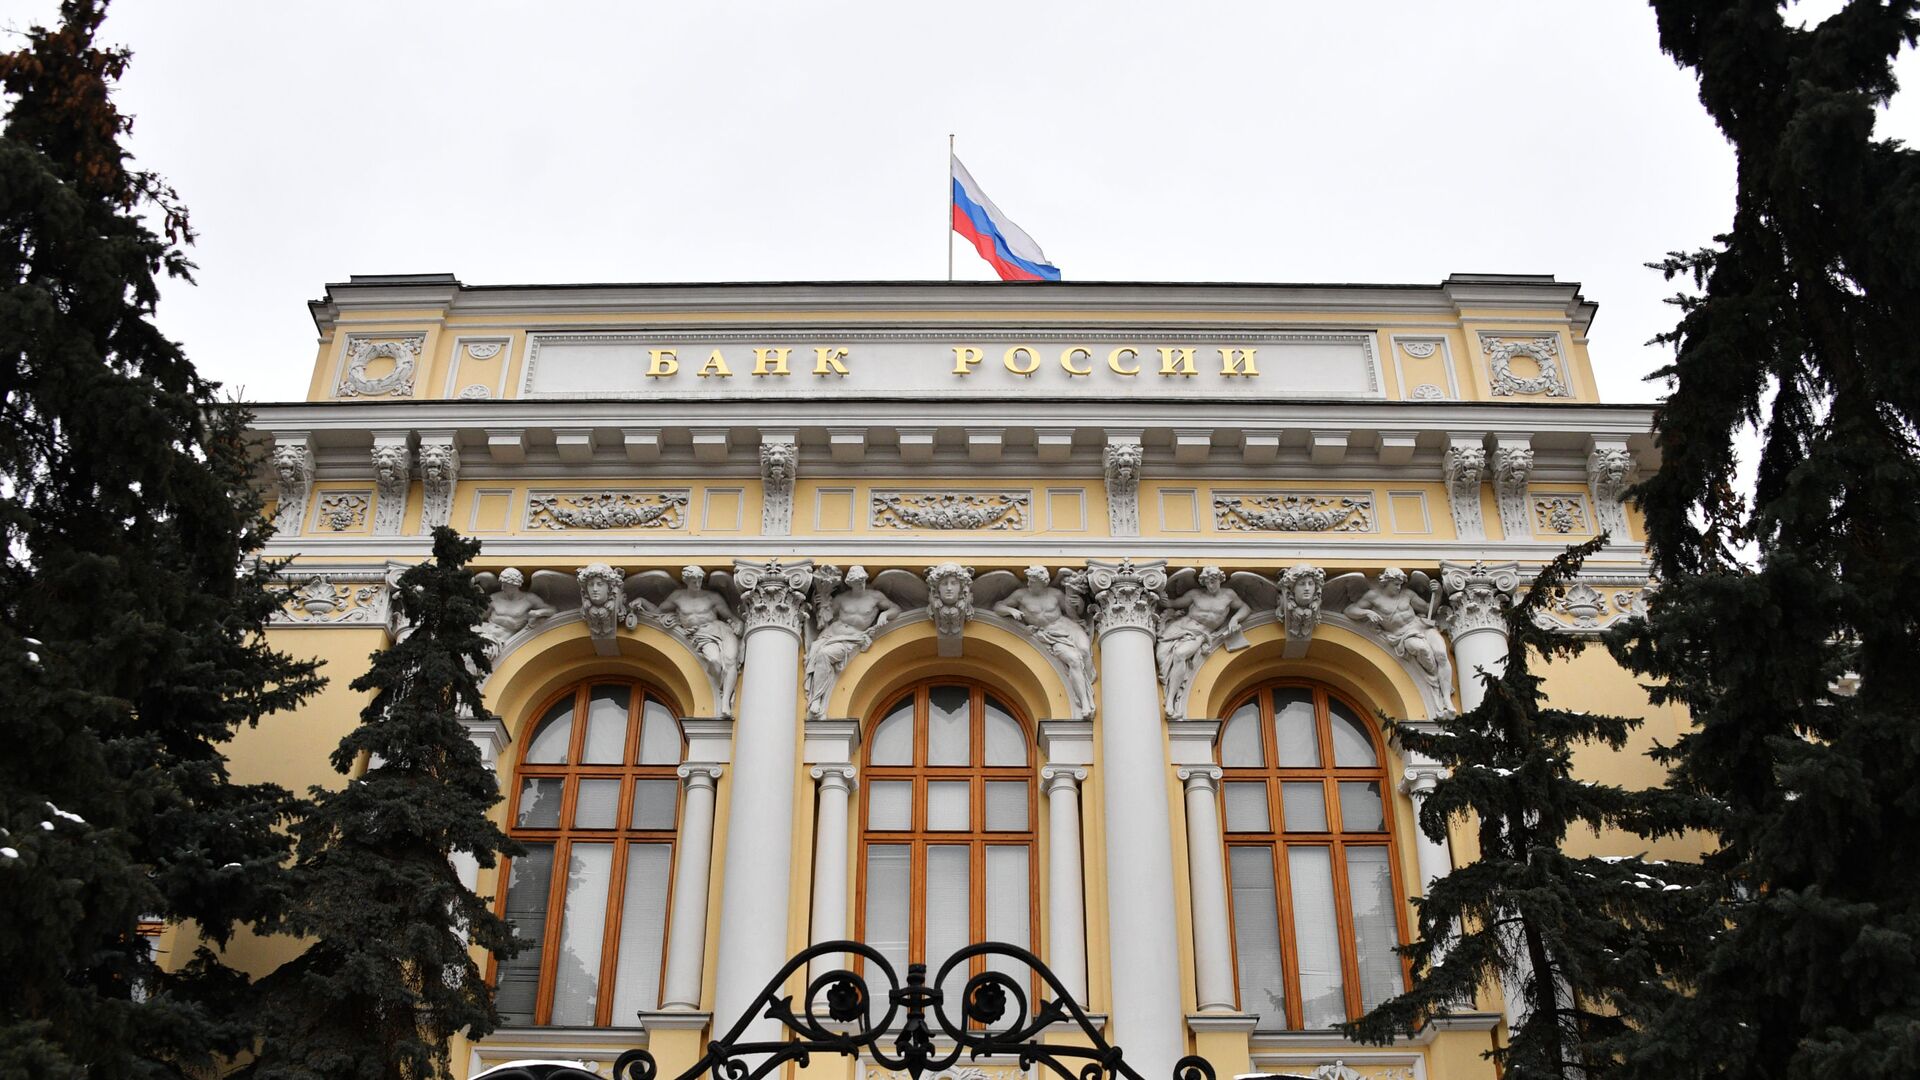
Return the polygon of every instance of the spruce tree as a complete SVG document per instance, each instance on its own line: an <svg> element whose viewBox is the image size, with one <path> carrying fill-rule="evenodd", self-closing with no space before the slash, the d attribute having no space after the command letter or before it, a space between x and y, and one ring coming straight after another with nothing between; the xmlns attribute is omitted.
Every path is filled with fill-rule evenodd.
<svg viewBox="0 0 1920 1080"><path fill-rule="evenodd" d="M267 538L242 412L220 405L215 388L152 323L161 275L189 280L187 214L155 175L132 168L119 141L131 125L110 99L129 54L96 44L101 5L67 0L56 28L28 30L22 48L0 56L6 115L0 134L0 748L0 1078L146 1077L199 1069L249 1043L235 995L245 981L205 951L160 971L138 931L143 918L186 921L217 945L240 923L269 916L282 897L289 795L275 786L233 784L220 747L243 725L296 705L319 686L312 663L296 662L266 646L260 632L278 604L267 567L249 558Z"/></svg>
<svg viewBox="0 0 1920 1080"><path fill-rule="evenodd" d="M1535 664L1578 654L1587 641L1537 624L1534 617L1606 538L1602 536L1562 553L1540 572L1524 596L1505 610L1509 644L1503 672L1479 671L1486 695L1477 708L1424 726L1389 723L1399 744L1448 768L1421 808L1420 827L1429 837L1445 841L1450 821L1468 819L1476 826L1479 856L1432 883L1417 903L1419 939L1402 950L1415 969L1412 987L1343 1029L1354 1038L1384 1044L1472 1001L1477 988L1498 982L1515 995L1524 1018L1493 1057L1509 1080L1579 1080L1606 1075L1614 1059L1612 1042L1671 996L1670 976L1685 968L1687 947L1699 930L1700 906L1690 886L1698 868L1624 857L1570 855L1564 845L1574 830L1619 830L1646 838L1673 833L1685 819L1662 790L1638 791L1576 778L1571 756L1581 746L1596 745L1618 752L1641 721L1549 706Z"/></svg>
<svg viewBox="0 0 1920 1080"><path fill-rule="evenodd" d="M1733 223L1708 249L1672 255L1660 268L1685 283L1672 363L1658 374L1671 388L1654 421L1662 466L1637 488L1660 585L1645 623L1617 652L1656 683L1658 696L1688 707L1694 724L1668 753L1677 790L1705 798L1716 845L1706 862L1723 886L1722 922L1690 994L1645 1027L1629 1060L1646 1077L1912 1077L1920 1074L1920 632L1920 474L1915 442L1920 390L1920 153L1873 135L1877 113L1896 90L1891 62L1920 37L1915 1L1851 2L1816 26L1794 27L1774 3L1655 0L1661 47L1699 77L1700 99L1737 154ZM1751 491L1742 491L1742 448L1754 470Z"/></svg>
<svg viewBox="0 0 1920 1080"><path fill-rule="evenodd" d="M486 815L499 800L498 782L470 738L462 718L487 718L479 683L489 664L485 640L475 628L487 616L487 601L465 566L481 545L444 527L434 530L433 559L404 571L391 598L409 632L391 648L373 654L370 668L351 688L373 694L356 727L330 757L333 768L346 775L367 761L366 772L337 790L313 788L310 809L294 829L297 838L296 899L274 929L312 940L304 953L261 980L263 1045L254 1074L261 1080L416 1080L447 1075L449 1038L464 1029L479 1038L498 1025L491 989L469 951L474 944L504 958L513 952L512 930L458 876L449 857L465 853L485 868L520 850Z"/></svg>

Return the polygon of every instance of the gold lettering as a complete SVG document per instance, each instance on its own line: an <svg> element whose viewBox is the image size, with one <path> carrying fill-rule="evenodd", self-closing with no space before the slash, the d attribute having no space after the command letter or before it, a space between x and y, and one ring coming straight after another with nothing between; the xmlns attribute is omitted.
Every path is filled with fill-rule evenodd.
<svg viewBox="0 0 1920 1080"><path fill-rule="evenodd" d="M791 348L754 348L755 361L752 373L755 377L768 375L787 376L791 374L788 365Z"/></svg>
<svg viewBox="0 0 1920 1080"><path fill-rule="evenodd" d="M848 375L849 371L843 362L849 355L849 349L842 347L816 347L816 360L813 372L817 377L829 374Z"/></svg>
<svg viewBox="0 0 1920 1080"><path fill-rule="evenodd" d="M1123 355L1132 359L1138 360L1138 351L1130 347L1119 347L1112 350L1107 359L1107 363L1110 369L1119 375L1132 376L1139 374L1140 368L1136 362L1132 368L1123 367L1120 362Z"/></svg>
<svg viewBox="0 0 1920 1080"><path fill-rule="evenodd" d="M1163 376L1175 375L1190 376L1198 375L1195 365L1196 350L1192 348L1184 348L1180 349L1161 347L1156 350L1160 355L1161 363L1159 374Z"/></svg>
<svg viewBox="0 0 1920 1080"><path fill-rule="evenodd" d="M965 375L970 374L972 366L981 363L985 357L980 349L965 347L952 347L955 355L955 365L951 373L958 375Z"/></svg>
<svg viewBox="0 0 1920 1080"><path fill-rule="evenodd" d="M1004 366L1013 373L1025 376L1031 375L1039 366L1041 361L1035 349L1027 346L1014 346L1007 349L1003 359ZM1024 366L1016 366L1016 357L1024 352L1028 363Z"/></svg>
<svg viewBox="0 0 1920 1080"><path fill-rule="evenodd" d="M732 377L732 373L726 362L722 351L716 348L711 353L707 361L697 373L698 377L703 378L711 376Z"/></svg>
<svg viewBox="0 0 1920 1080"><path fill-rule="evenodd" d="M1259 373L1255 361L1257 349L1251 348L1241 349L1219 348L1222 361L1221 376L1232 377L1257 377Z"/></svg>
<svg viewBox="0 0 1920 1080"><path fill-rule="evenodd" d="M647 377L658 378L671 376L678 372L679 366L675 351L670 349L651 349L650 354L650 362Z"/></svg>
<svg viewBox="0 0 1920 1080"><path fill-rule="evenodd" d="M1092 354L1088 348L1081 346L1075 346L1065 349L1062 353L1060 359L1061 366L1067 371L1069 375L1078 376L1091 375L1092 369L1090 365L1085 367L1076 367L1072 361L1076 354L1087 357L1090 361Z"/></svg>

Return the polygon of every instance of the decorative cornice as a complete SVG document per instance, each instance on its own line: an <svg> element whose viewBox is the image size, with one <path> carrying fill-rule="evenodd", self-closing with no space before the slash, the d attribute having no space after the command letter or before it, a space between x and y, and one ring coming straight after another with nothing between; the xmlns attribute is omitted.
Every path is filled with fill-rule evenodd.
<svg viewBox="0 0 1920 1080"><path fill-rule="evenodd" d="M800 639L807 608L807 594L813 579L812 562L808 560L784 563L776 559L763 562L735 560L734 581L741 594L741 613L748 635L762 628L781 629Z"/></svg>
<svg viewBox="0 0 1920 1080"><path fill-rule="evenodd" d="M1111 441L1103 448L1103 467L1109 516L1109 531L1114 537L1139 535L1138 490L1145 450L1138 441Z"/></svg>
<svg viewBox="0 0 1920 1080"><path fill-rule="evenodd" d="M411 454L403 439L397 442L376 441L372 451L372 459L376 488L373 533L377 535L396 535L400 532L410 480Z"/></svg>
<svg viewBox="0 0 1920 1080"><path fill-rule="evenodd" d="M760 449L760 466L763 494L762 533L769 536L783 536L791 533L793 487L797 476L798 458L797 444L791 441L770 441L762 441Z"/></svg>
<svg viewBox="0 0 1920 1080"><path fill-rule="evenodd" d="M1528 510L1527 485L1534 468L1534 452L1530 447L1502 444L1495 447L1493 459L1493 478L1504 537L1523 537L1531 534Z"/></svg>
<svg viewBox="0 0 1920 1080"><path fill-rule="evenodd" d="M420 441L418 457L423 493L420 533L430 534L435 528L449 524L453 497L460 470L460 456L456 444L450 435L434 439L423 435Z"/></svg>

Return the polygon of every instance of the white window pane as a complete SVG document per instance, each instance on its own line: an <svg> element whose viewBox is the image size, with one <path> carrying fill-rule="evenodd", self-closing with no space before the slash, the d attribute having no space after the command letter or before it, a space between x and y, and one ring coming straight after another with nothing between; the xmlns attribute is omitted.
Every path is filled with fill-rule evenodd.
<svg viewBox="0 0 1920 1080"><path fill-rule="evenodd" d="M972 762L971 748L970 689L960 686L936 686L929 691L929 735L927 764L937 766L966 765Z"/></svg>
<svg viewBox="0 0 1920 1080"><path fill-rule="evenodd" d="M594 686L590 692L587 728L582 750L582 761L586 763L617 764L624 762L628 711L631 693L627 686Z"/></svg>
<svg viewBox="0 0 1920 1080"><path fill-rule="evenodd" d="M558 778L525 778L522 782L516 817L516 825L529 828L559 828L564 779Z"/></svg>
<svg viewBox="0 0 1920 1080"><path fill-rule="evenodd" d="M1029 924L1031 904L1029 880L1030 856L1026 845L990 845L985 850L985 940L1010 943L1025 948L1032 948ZM987 962L989 968L1003 973L1025 986L1031 996L1030 972L1011 957L990 955Z"/></svg>
<svg viewBox="0 0 1920 1080"><path fill-rule="evenodd" d="M682 759L683 752L680 728L665 705L648 698L644 704L642 739L639 750L639 763L645 765L679 764Z"/></svg>
<svg viewBox="0 0 1920 1080"><path fill-rule="evenodd" d="M1232 715L1224 726L1221 737L1221 763L1228 767L1258 767L1264 765L1264 756L1259 727L1259 706L1257 700L1245 704Z"/></svg>
<svg viewBox="0 0 1920 1080"><path fill-rule="evenodd" d="M552 844L528 843L525 854L509 861L505 918L522 947L515 956L500 962L495 1001L502 1023L511 1026L529 1026L533 1024L546 929L554 848Z"/></svg>
<svg viewBox="0 0 1920 1080"><path fill-rule="evenodd" d="M911 828L912 781L871 781L868 786L868 828L876 830L903 831Z"/></svg>
<svg viewBox="0 0 1920 1080"><path fill-rule="evenodd" d="M617 779L583 779L579 782L574 823L576 828L606 829L615 828L619 812L621 780Z"/></svg>
<svg viewBox="0 0 1920 1080"><path fill-rule="evenodd" d="M1377 764L1375 747L1365 722L1339 701L1330 697L1329 706L1335 765L1342 767L1369 767Z"/></svg>
<svg viewBox="0 0 1920 1080"><path fill-rule="evenodd" d="M1328 828L1324 788L1319 781L1303 782L1282 782L1284 828L1289 832L1327 832Z"/></svg>
<svg viewBox="0 0 1920 1080"><path fill-rule="evenodd" d="M1346 832L1375 832L1384 831L1385 825L1384 810L1380 785L1376 782L1342 782L1338 784L1341 808L1342 830Z"/></svg>
<svg viewBox="0 0 1920 1080"><path fill-rule="evenodd" d="M1223 785L1226 828L1227 832L1265 832L1270 829L1267 785L1263 782L1229 782Z"/></svg>
<svg viewBox="0 0 1920 1080"><path fill-rule="evenodd" d="M1388 849L1382 846L1349 846L1345 852L1359 971L1362 1010L1369 1010L1403 990L1401 964L1393 949L1398 944L1391 873L1388 860Z"/></svg>
<svg viewBox="0 0 1920 1080"><path fill-rule="evenodd" d="M1259 1016L1258 1029L1279 1030L1287 1028L1284 973L1271 849L1264 846L1233 846L1228 848L1241 1009Z"/></svg>
<svg viewBox="0 0 1920 1080"><path fill-rule="evenodd" d="M1028 784L1023 781L990 781L985 784L985 827L987 831L1025 831L1029 825L1028 806Z"/></svg>
<svg viewBox="0 0 1920 1080"><path fill-rule="evenodd" d="M985 709L984 718L985 764L989 766L1025 766L1028 762L1025 731L1005 707L988 695L984 701Z"/></svg>
<svg viewBox="0 0 1920 1080"><path fill-rule="evenodd" d="M1327 1028L1347 1020L1340 955L1339 922L1335 905L1330 850L1323 847L1290 847L1288 851L1294 929L1305 1029Z"/></svg>
<svg viewBox="0 0 1920 1080"><path fill-rule="evenodd" d="M971 829L970 783L966 781L932 781L927 784L927 829L943 831L967 831Z"/></svg>
<svg viewBox="0 0 1920 1080"><path fill-rule="evenodd" d="M874 845L867 847L866 904L863 932L865 942L881 953L904 979L908 959L910 907L910 848L905 845ZM884 980L869 972L870 985L884 1008Z"/></svg>
<svg viewBox="0 0 1920 1080"><path fill-rule="evenodd" d="M670 830L675 827L679 781L665 779L639 779L635 784L633 805L632 828L651 830Z"/></svg>
<svg viewBox="0 0 1920 1080"><path fill-rule="evenodd" d="M614 1027L638 1026L638 1011L658 1007L672 849L669 844L638 844L629 846L611 1021Z"/></svg>
<svg viewBox="0 0 1920 1080"><path fill-rule="evenodd" d="M595 1021L601 952L611 880L612 844L576 844L571 845L559 954L555 963L552 1025L591 1026Z"/></svg>
<svg viewBox="0 0 1920 1080"><path fill-rule="evenodd" d="M1317 767L1321 762L1316 721L1311 692L1304 689L1282 688L1272 691L1276 727L1278 763L1279 767Z"/></svg>
<svg viewBox="0 0 1920 1080"><path fill-rule="evenodd" d="M892 713L875 727L869 749L869 762L875 765L913 765L913 728L912 719L914 703L911 696L895 707Z"/></svg>
<svg viewBox="0 0 1920 1080"><path fill-rule="evenodd" d="M535 734L529 742L524 760L528 763L539 764L552 764L565 763L571 738L573 710L573 699L568 697L551 708L536 728Z"/></svg>
<svg viewBox="0 0 1920 1080"><path fill-rule="evenodd" d="M939 969L951 954L970 943L970 850L962 846L929 846L926 855L926 892L924 908L926 931L926 957L929 981L937 976ZM957 966L943 987L948 1000L958 1002L968 977L967 964Z"/></svg>

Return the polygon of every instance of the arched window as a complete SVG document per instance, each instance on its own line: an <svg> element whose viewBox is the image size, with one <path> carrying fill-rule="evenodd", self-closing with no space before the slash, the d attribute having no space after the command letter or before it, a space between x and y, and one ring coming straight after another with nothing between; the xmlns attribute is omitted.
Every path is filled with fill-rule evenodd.
<svg viewBox="0 0 1920 1080"><path fill-rule="evenodd" d="M1403 965L1392 949L1401 942L1400 907L1386 771L1375 730L1350 703L1321 686L1295 683L1263 687L1231 711L1221 730L1219 754L1240 1003L1243 1011L1258 1014L1260 1030L1319 1029L1356 1017L1405 988Z"/></svg>
<svg viewBox="0 0 1920 1080"><path fill-rule="evenodd" d="M862 789L862 841L858 937L882 953L904 975L907 962L928 962L930 980L950 954L969 944L993 939L1036 949L1034 775L1028 730L1011 709L979 686L945 680L908 689L882 709L867 738ZM943 989L956 1001L967 976L984 971L984 958L975 958L969 971L957 971ZM1027 973L1008 965L1003 969L1017 979Z"/></svg>
<svg viewBox="0 0 1920 1080"><path fill-rule="evenodd" d="M684 757L684 735L672 710L656 692L633 680L604 678L573 686L547 703L523 740L509 807L510 833L528 852L508 865L503 913L524 943L519 955L498 965L497 1007L504 1025L625 1026L637 1024L636 1011L657 1008L679 794L676 767Z"/></svg>

